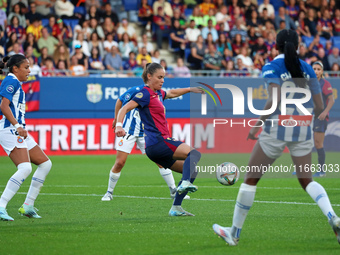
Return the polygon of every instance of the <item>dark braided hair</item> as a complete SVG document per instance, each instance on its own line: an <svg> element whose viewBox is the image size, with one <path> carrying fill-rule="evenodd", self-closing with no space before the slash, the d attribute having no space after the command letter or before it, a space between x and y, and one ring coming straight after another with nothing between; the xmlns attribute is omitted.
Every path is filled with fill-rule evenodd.
<svg viewBox="0 0 340 255"><path fill-rule="evenodd" d="M2 74L2 68L3 70L6 66L8 68L10 73L14 72L13 71L13 67L15 66L20 67L20 64L26 60L26 58L24 55L20 54L16 54L9 57L9 56L4 57L0 63L0 70Z"/></svg>
<svg viewBox="0 0 340 255"><path fill-rule="evenodd" d="M151 74L152 75L159 69L163 69L163 66L157 63L149 63L145 66L142 76L144 83L147 83L148 81L147 74Z"/></svg>

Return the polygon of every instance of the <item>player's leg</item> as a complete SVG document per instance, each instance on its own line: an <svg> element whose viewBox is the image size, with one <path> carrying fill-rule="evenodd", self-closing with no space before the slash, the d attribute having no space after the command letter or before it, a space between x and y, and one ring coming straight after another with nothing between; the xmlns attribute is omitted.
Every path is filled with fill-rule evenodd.
<svg viewBox="0 0 340 255"><path fill-rule="evenodd" d="M315 173L313 177L321 177L325 176L325 172L323 171L325 162L325 151L323 146L324 142L325 134L324 132L314 132L314 141L315 147L317 151L318 157L318 163L320 166L319 172Z"/></svg>

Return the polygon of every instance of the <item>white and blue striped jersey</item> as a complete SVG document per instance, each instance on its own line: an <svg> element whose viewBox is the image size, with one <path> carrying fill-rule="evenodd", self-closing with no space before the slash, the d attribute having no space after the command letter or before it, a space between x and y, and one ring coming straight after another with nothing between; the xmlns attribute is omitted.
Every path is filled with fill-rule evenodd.
<svg viewBox="0 0 340 255"><path fill-rule="evenodd" d="M3 80L0 86L0 104L3 98L7 98L11 102L9 106L11 110L13 115L19 124L25 125L25 94L21 87L21 83L13 73L9 73L7 77ZM12 125L0 110L0 130L9 127L13 127Z"/></svg>
<svg viewBox="0 0 340 255"><path fill-rule="evenodd" d="M277 108L266 121L264 127L264 131L273 137L279 140L291 142L298 141L304 141L312 139L312 130L313 116L304 115L294 104L288 104L286 109L287 109L286 115L281 114L280 102ZM279 84L282 88L293 88L297 87L293 81L290 74L285 65L284 58L284 54L280 54L271 62L265 65L262 69L262 76L264 77L266 86L267 86L271 83ZM315 73L311 66L302 60L300 60L302 70L307 81L306 89L311 91L312 96L321 93L320 86ZM289 99L300 99L305 97L305 93L287 93L286 98ZM314 104L311 96L311 99L302 105L312 114L314 110Z"/></svg>
<svg viewBox="0 0 340 255"><path fill-rule="evenodd" d="M137 108L135 108L126 114L126 115L123 122L123 128L127 134L139 137L143 137L144 135L144 130L143 125L140 118L139 112ZM119 98L122 102L123 106L131 100L145 85L139 85L141 86L136 86L131 88L124 93Z"/></svg>

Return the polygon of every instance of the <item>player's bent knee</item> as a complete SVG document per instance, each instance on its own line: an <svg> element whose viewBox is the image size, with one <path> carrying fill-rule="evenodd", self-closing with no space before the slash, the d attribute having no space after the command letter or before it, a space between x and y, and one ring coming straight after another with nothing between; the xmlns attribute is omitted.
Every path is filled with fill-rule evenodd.
<svg viewBox="0 0 340 255"><path fill-rule="evenodd" d="M25 179L29 176L32 171L32 167L30 162L25 162L20 164L17 166L18 172L19 170L22 175L23 175L24 179Z"/></svg>
<svg viewBox="0 0 340 255"><path fill-rule="evenodd" d="M39 169L40 169L46 173L46 175L47 175L52 167L52 163L51 160L48 160L42 163L43 164L38 165Z"/></svg>
<svg viewBox="0 0 340 255"><path fill-rule="evenodd" d="M190 155L193 159L193 157L198 161L199 161L201 157L201 153L195 149L194 149L190 151Z"/></svg>

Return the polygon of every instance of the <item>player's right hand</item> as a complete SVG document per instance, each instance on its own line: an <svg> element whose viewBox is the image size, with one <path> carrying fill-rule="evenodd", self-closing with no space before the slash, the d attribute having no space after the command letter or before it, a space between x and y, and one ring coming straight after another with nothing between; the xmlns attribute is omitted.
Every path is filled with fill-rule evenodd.
<svg viewBox="0 0 340 255"><path fill-rule="evenodd" d="M28 132L22 127L18 127L16 131L17 131L19 136L24 137L22 138L26 139L28 135Z"/></svg>
<svg viewBox="0 0 340 255"><path fill-rule="evenodd" d="M118 138L119 137L123 137L126 133L124 129L121 127L119 126L115 128L115 132Z"/></svg>
<svg viewBox="0 0 340 255"><path fill-rule="evenodd" d="M258 140L258 136L257 138L256 135L260 129L262 127L252 127L250 131L249 132L247 139L247 140L249 139L254 140Z"/></svg>

